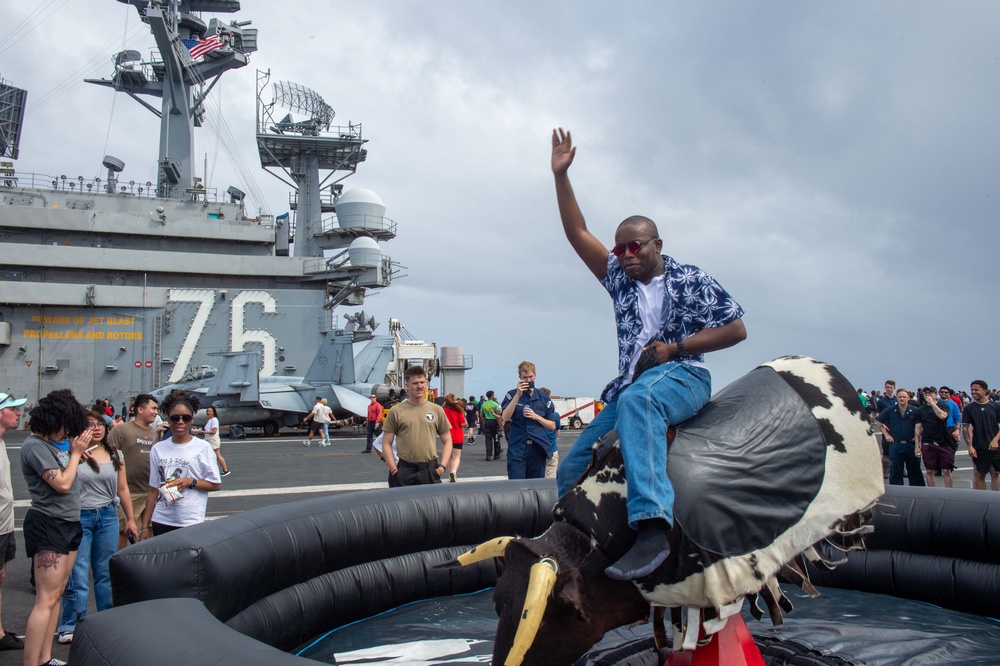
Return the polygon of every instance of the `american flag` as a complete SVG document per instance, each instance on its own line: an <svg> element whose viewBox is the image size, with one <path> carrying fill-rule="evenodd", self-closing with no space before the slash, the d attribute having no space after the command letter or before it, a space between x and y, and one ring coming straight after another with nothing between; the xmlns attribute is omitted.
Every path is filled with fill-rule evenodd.
<svg viewBox="0 0 1000 666"><path fill-rule="evenodd" d="M197 59L214 50L224 46L218 34L207 37L208 38L201 40L189 40L187 39L181 40L189 50L192 59Z"/></svg>

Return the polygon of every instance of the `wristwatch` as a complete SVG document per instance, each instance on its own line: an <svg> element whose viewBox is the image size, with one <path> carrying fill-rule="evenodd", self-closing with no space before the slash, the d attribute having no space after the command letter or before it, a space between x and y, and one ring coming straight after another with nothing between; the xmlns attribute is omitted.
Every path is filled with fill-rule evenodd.
<svg viewBox="0 0 1000 666"><path fill-rule="evenodd" d="M196 479L192 479L189 488L193 489L197 489L197 481Z"/></svg>

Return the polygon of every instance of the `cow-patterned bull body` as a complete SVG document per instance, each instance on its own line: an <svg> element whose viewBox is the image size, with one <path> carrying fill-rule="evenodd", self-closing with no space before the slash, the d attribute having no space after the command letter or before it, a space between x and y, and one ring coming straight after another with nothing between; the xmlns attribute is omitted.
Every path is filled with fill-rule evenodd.
<svg viewBox="0 0 1000 666"><path fill-rule="evenodd" d="M545 657L556 642L562 654L583 654L610 626L593 626L589 639L579 617L636 617L636 591L647 606L700 609L700 614L688 613L684 647L693 647L700 625L708 635L723 627L726 618L738 612L745 597L763 597L776 624L791 606L778 590L776 575L781 574L814 593L805 574L803 557L829 564L829 552L859 547L875 502L884 493L880 451L867 416L852 386L833 366L803 357L783 357L759 367L724 389L692 420L679 425L668 456L668 472L675 489L674 523L669 534L670 557L649 576L626 584L608 580L597 565L618 560L632 545L635 535L626 522L627 473L613 432L596 444L594 461L575 487L554 508L555 524L540 538L514 540L506 548L530 551L528 562L550 557L558 563L559 575L551 599L558 601L548 609L522 663L560 663ZM507 658L517 617L506 608L528 577L510 561L494 593L500 620L493 663ZM580 590L598 583L600 596ZM577 637L580 644L569 648L570 637Z"/></svg>

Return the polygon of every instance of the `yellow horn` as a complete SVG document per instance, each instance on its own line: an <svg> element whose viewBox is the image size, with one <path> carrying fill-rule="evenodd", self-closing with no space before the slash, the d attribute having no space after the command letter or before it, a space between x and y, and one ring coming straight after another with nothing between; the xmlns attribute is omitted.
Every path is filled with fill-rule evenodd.
<svg viewBox="0 0 1000 666"><path fill-rule="evenodd" d="M507 544L516 537L507 536L488 541L457 557L456 560L460 565L464 566L488 559L502 557Z"/></svg>
<svg viewBox="0 0 1000 666"><path fill-rule="evenodd" d="M543 558L531 567L528 588L521 616L514 640L505 662L505 666L519 666L536 636L546 609L548 599L554 587L558 571L558 564L552 558Z"/></svg>

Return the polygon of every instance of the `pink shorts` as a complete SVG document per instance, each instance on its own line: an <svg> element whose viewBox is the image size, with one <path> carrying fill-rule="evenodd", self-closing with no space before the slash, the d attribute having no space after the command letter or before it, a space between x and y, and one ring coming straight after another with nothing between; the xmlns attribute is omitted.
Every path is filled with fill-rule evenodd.
<svg viewBox="0 0 1000 666"><path fill-rule="evenodd" d="M925 469L930 471L939 470L954 470L955 452L951 447L930 443L924 443L920 446Z"/></svg>

